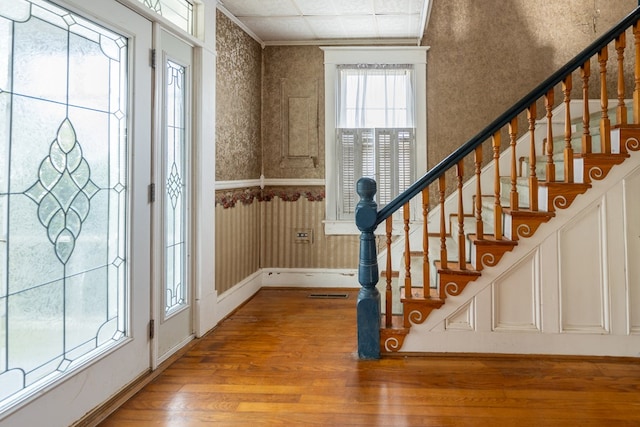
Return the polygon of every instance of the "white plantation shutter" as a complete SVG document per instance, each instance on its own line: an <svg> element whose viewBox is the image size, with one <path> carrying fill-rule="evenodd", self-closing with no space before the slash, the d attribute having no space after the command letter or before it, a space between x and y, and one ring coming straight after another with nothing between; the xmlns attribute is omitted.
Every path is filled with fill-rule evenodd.
<svg viewBox="0 0 640 427"><path fill-rule="evenodd" d="M395 192L394 184L395 180L393 175L396 169L396 165L394 161L393 150L393 129L376 129L376 143L379 160L377 166L377 174L376 178L377 184L377 202L379 206L385 205L391 201Z"/></svg>
<svg viewBox="0 0 640 427"><path fill-rule="evenodd" d="M397 129L396 137L397 159L398 170L397 175L398 194L404 191L412 184L415 179L413 160L415 149L415 129Z"/></svg>
<svg viewBox="0 0 640 427"><path fill-rule="evenodd" d="M413 158L415 135L414 129L410 128L356 129L342 129L337 130L339 161L341 200L339 208L339 217L343 219L352 217L355 211L355 207L359 199L355 189L357 180L362 177L370 177L375 179L377 183L376 202L380 208L392 201L399 194L407 188L414 181L414 173Z"/></svg>
<svg viewBox="0 0 640 427"><path fill-rule="evenodd" d="M339 129L337 133L339 165L339 183L341 196L339 207L339 212L346 212L353 213L355 209L356 199L355 182L356 184L356 149L357 129Z"/></svg>

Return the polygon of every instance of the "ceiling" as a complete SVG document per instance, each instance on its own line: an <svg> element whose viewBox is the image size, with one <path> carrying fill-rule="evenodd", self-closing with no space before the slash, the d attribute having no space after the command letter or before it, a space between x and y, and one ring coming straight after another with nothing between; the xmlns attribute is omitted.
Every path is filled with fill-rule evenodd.
<svg viewBox="0 0 640 427"><path fill-rule="evenodd" d="M419 45L429 13L431 0L218 0L218 8L232 19L254 38L264 45L307 44L321 44L330 45L372 43L398 43Z"/></svg>

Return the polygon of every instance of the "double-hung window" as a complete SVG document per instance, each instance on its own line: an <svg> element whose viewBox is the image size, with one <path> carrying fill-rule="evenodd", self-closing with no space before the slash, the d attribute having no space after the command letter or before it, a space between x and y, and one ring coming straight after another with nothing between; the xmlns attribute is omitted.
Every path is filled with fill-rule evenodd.
<svg viewBox="0 0 640 427"><path fill-rule="evenodd" d="M377 183L376 202L381 209L415 181L416 177L426 171L426 47L325 47L325 102L326 210L325 233L330 234L348 234L357 232L354 222L354 214L359 198L356 192L356 183L360 177L370 177Z"/></svg>
<svg viewBox="0 0 640 427"><path fill-rule="evenodd" d="M413 89L415 85L412 64L351 64L338 66L338 88L336 142L339 181L338 192L338 219L348 219L353 217L358 198L355 189L355 183L361 177L370 177L375 179L377 183L376 201L379 207L384 206L409 186L414 178L413 156L415 141L414 94Z"/></svg>

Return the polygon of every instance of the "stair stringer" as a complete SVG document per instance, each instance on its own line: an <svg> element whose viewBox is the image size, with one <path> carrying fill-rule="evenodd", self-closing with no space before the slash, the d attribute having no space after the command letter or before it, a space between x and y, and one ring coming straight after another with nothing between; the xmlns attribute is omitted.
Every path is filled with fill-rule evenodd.
<svg viewBox="0 0 640 427"><path fill-rule="evenodd" d="M461 295L448 297L443 307L433 311L424 323L413 325L399 353L429 353L433 352L586 355L605 356L640 357L640 326L630 324L630 318L640 318L640 308L633 308L628 287L632 286L640 294L640 280L626 277L626 245L620 233L623 228L619 223L622 213L624 188L632 177L640 177L640 152L633 152L625 162L614 167L604 180L594 182L592 188L576 198L570 208L558 211L552 220L542 225L532 237L520 240L517 247L505 255L497 266L483 270L481 277L469 284ZM562 286L560 276L559 247L562 234L594 213L605 222L600 233L596 233L602 245L602 281L602 320L600 325L577 327L563 323L563 308L566 313L590 313L581 306L562 305ZM510 289L518 286L517 276L532 268L531 324L496 325L496 289ZM636 179L638 188L636 194L640 191L640 179ZM586 280L585 285L592 286L593 282Z"/></svg>

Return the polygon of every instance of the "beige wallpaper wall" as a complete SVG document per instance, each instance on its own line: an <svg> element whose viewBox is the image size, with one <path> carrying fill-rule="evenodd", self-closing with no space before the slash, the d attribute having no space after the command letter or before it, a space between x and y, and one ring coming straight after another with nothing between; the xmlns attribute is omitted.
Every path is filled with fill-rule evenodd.
<svg viewBox="0 0 640 427"><path fill-rule="evenodd" d="M225 208L222 203L217 203L216 208L215 224L216 236L215 248L216 254L215 285L219 294L229 289L259 269L260 243L260 206L259 202L249 203L238 202L232 207Z"/></svg>
<svg viewBox="0 0 640 427"><path fill-rule="evenodd" d="M324 58L322 50L317 46L267 46L264 51L264 77L263 88L264 110L263 123L264 171L266 178L324 178ZM311 113L315 112L316 117L309 117L309 121L317 130L305 139L308 143L307 154L300 150L298 159L285 157L288 150L287 137L290 131L288 112L288 107L293 99L305 99L309 104L316 103L316 107L313 111L310 104L307 110ZM307 162L303 161L305 157L316 157Z"/></svg>
<svg viewBox="0 0 640 427"><path fill-rule="evenodd" d="M243 31L221 12L217 10L217 40L216 121L216 181L229 180L256 179L260 177L262 160L261 129L261 96L262 50L260 45Z"/></svg>
<svg viewBox="0 0 640 427"><path fill-rule="evenodd" d="M637 6L637 0L538 0L482 0L449 0L434 2L429 23L422 44L429 46L427 71L428 117L428 162L431 167L480 131L503 112L592 42ZM591 89L594 96L598 96L597 64L592 63ZM580 98L581 83L575 76L573 96ZM610 62L614 65L615 52L609 52ZM538 108L539 117L545 112L542 108ZM616 97L611 84L611 97ZM556 95L556 104L563 99Z"/></svg>
<svg viewBox="0 0 640 427"><path fill-rule="evenodd" d="M272 201L263 203L262 224L262 267L295 268L357 268L358 258L359 236L328 236L324 234L322 221L325 215L325 204L323 200L311 201L303 195L296 201L286 201L279 197L275 197ZM297 231L310 232L310 242L297 243L295 238Z"/></svg>
<svg viewBox="0 0 640 427"><path fill-rule="evenodd" d="M216 143L216 181L256 179L260 177L262 161L261 126L262 52L261 46L218 10L217 18ZM252 203L254 195L251 191L238 191L234 192L216 191L215 237L216 260L215 285L218 292L222 293L259 269L260 241L260 209L258 203Z"/></svg>

